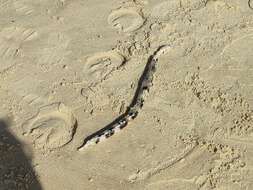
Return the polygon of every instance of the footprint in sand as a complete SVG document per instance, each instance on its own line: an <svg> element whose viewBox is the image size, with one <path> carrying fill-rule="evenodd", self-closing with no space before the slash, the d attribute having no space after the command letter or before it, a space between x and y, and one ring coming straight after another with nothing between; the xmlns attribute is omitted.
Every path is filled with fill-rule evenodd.
<svg viewBox="0 0 253 190"><path fill-rule="evenodd" d="M52 150L62 147L71 141L75 132L76 126L76 120L71 111L65 106L61 103L54 103L56 104L49 105L42 108L40 110L36 116L30 119L23 124L24 135L31 137L31 138L36 149Z"/></svg>
<svg viewBox="0 0 253 190"><path fill-rule="evenodd" d="M88 57L84 66L84 72L86 80L92 82L92 83L96 83L106 79L111 73L119 68L124 62L124 57L115 51L110 51L106 52L103 52L97 53L94 55L90 57Z"/></svg>
<svg viewBox="0 0 253 190"><path fill-rule="evenodd" d="M108 17L108 23L114 28L120 31L121 32L127 33L129 32L133 32L137 30L143 26L145 20L141 14L141 13L133 9L129 8L123 8L116 10L111 12L111 13Z"/></svg>
<svg viewBox="0 0 253 190"><path fill-rule="evenodd" d="M17 27L7 27L9 28L5 28L0 31L0 72L6 69L7 69L15 64L15 59L23 56L22 49L22 45L26 42L30 41L36 38L38 34L35 30L27 28Z"/></svg>

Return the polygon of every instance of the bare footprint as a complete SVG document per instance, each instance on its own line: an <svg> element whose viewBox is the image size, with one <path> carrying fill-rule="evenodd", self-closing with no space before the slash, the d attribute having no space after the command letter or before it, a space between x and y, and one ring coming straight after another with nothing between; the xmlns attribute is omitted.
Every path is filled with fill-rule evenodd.
<svg viewBox="0 0 253 190"><path fill-rule="evenodd" d="M110 51L106 52L101 52L94 55L88 58L84 66L84 70L85 78L89 81L93 83L96 83L106 79L111 73L119 68L124 62L124 57L115 51Z"/></svg>
<svg viewBox="0 0 253 190"><path fill-rule="evenodd" d="M15 58L23 56L22 55L22 44L28 41L35 39L38 35L36 31L32 29L19 27L7 27L9 28L5 28L0 31L0 61L5 63L3 64L0 63L0 72L14 65L15 63Z"/></svg>
<svg viewBox="0 0 253 190"><path fill-rule="evenodd" d="M27 135L32 138L33 143L35 148L39 149L50 150L56 149L62 147L71 141L73 137L75 131L76 125L76 120L73 115L71 111L65 106L61 103L51 104L40 109L39 113L34 117L27 121L23 126L24 131L24 135Z"/></svg>
<svg viewBox="0 0 253 190"><path fill-rule="evenodd" d="M108 17L108 22L112 27L117 29L121 32L128 33L128 32L132 32L137 30L141 27L143 26L145 20L139 12L133 9L129 8L123 8L113 11L112 12Z"/></svg>

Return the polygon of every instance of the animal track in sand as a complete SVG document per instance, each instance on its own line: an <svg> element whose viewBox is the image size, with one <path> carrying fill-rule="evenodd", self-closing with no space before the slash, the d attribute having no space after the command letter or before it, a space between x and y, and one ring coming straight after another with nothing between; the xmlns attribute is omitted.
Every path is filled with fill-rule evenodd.
<svg viewBox="0 0 253 190"><path fill-rule="evenodd" d="M51 150L63 147L65 145L71 141L75 132L76 126L76 120L72 113L66 106L61 103L56 103L41 108L37 115L25 122L23 126L24 135L31 137L35 148L47 150Z"/></svg>
<svg viewBox="0 0 253 190"><path fill-rule="evenodd" d="M123 8L116 10L112 11L110 15L108 17L108 22L112 27L117 29L121 32L127 33L129 32L133 32L137 30L141 27L142 27L145 21L145 20L141 14L137 11L133 9L129 8Z"/></svg>
<svg viewBox="0 0 253 190"><path fill-rule="evenodd" d="M103 52L97 53L94 55L90 57L88 57L84 66L84 70L85 78L93 83L101 82L101 81L106 79L112 72L116 70L124 64L124 57L115 51L110 51L106 52Z"/></svg>

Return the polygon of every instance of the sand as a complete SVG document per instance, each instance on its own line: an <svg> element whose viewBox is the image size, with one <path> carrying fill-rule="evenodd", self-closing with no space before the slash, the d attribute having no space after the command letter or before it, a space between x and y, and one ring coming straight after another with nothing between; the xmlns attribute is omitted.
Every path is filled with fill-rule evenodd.
<svg viewBox="0 0 253 190"><path fill-rule="evenodd" d="M41 1L23 0L0 0L0 190L7 190L120 190L212 190L253 190L253 51L253 1L243 0L79 0L45 0ZM150 89L143 94L144 103L136 118L116 134L94 145L78 150L85 138L107 125L127 110L135 94L139 79L150 57L162 45L170 46L169 50L159 56Z"/></svg>

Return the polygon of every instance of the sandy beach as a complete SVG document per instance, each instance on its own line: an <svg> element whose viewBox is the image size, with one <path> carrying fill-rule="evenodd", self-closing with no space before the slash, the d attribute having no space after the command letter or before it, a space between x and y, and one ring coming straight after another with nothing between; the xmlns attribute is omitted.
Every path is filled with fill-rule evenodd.
<svg viewBox="0 0 253 190"><path fill-rule="evenodd" d="M253 1L243 0L36 0L0 0L0 190L253 190L253 17Z"/></svg>

